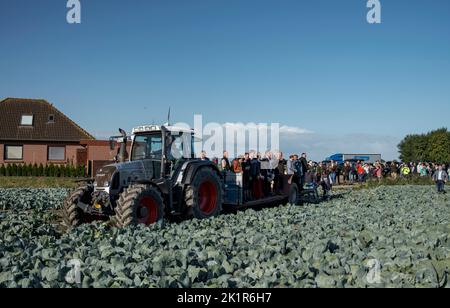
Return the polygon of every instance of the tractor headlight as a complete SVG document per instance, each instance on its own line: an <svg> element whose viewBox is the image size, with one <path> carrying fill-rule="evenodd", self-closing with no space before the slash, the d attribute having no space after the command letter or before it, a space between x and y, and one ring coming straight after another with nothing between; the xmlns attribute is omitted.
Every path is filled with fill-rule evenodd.
<svg viewBox="0 0 450 308"><path fill-rule="evenodd" d="M103 187L109 187L110 186L110 182L106 181L105 180Z"/></svg>

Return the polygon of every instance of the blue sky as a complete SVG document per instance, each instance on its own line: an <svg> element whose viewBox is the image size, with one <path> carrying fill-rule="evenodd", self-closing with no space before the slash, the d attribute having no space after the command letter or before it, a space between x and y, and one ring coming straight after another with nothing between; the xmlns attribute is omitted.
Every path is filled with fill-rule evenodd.
<svg viewBox="0 0 450 308"><path fill-rule="evenodd" d="M174 121L192 122L194 113L203 114L205 122L278 122L286 126L303 128L314 133L283 136L282 141L286 152L307 150L317 160L335 152L378 151L389 159L396 157L396 145L405 134L423 132L448 125L450 106L450 0L382 0L382 25L371 25L366 22L366 0L280 0L149 0L118 1L114 0L82 0L82 22L79 26L66 24L66 0L0 0L0 97L46 98L86 129L100 137L115 132L118 126L128 129L138 124L165 121L168 106L172 106Z"/></svg>

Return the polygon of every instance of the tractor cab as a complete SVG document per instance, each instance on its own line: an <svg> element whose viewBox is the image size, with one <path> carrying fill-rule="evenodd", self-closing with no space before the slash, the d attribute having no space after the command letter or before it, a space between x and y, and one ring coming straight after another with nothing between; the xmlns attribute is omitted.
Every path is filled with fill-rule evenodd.
<svg viewBox="0 0 450 308"><path fill-rule="evenodd" d="M154 170L153 178L159 178L170 177L178 165L182 162L195 157L194 146L194 134L193 130L171 126L165 126L147 125L137 127L133 129L131 138L132 142L130 162L139 162L149 167Z"/></svg>

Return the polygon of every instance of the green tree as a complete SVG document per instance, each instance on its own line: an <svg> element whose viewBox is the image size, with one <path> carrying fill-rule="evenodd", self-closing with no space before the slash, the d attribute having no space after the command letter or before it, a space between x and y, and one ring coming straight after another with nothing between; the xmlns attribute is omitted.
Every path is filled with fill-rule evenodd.
<svg viewBox="0 0 450 308"><path fill-rule="evenodd" d="M72 177L72 165L67 165L67 177Z"/></svg>
<svg viewBox="0 0 450 308"><path fill-rule="evenodd" d="M60 168L60 176L62 177L66 177L67 175L67 166L63 165L61 165Z"/></svg>
<svg viewBox="0 0 450 308"><path fill-rule="evenodd" d="M37 175L40 176L45 176L44 169L44 167L42 163L40 163L38 169Z"/></svg>
<svg viewBox="0 0 450 308"><path fill-rule="evenodd" d="M446 163L450 162L450 134L447 129L443 128L430 133L428 136L427 152L431 161L439 163Z"/></svg>
<svg viewBox="0 0 450 308"><path fill-rule="evenodd" d="M53 176L57 177L61 177L61 167L62 166L59 165L55 166L55 175Z"/></svg>
<svg viewBox="0 0 450 308"><path fill-rule="evenodd" d="M404 138L398 146L401 160L405 162L413 161L414 162L424 161L431 162L446 163L450 162L450 133L445 127L425 134L415 135L409 135Z"/></svg>
<svg viewBox="0 0 450 308"><path fill-rule="evenodd" d="M31 163L27 165L26 168L26 176L30 176L28 177L32 176L32 170L33 168Z"/></svg>
<svg viewBox="0 0 450 308"><path fill-rule="evenodd" d="M48 176L50 177L54 177L55 175L55 168L53 164L50 164L48 167Z"/></svg>
<svg viewBox="0 0 450 308"><path fill-rule="evenodd" d="M415 151L416 151L417 135L407 135L401 142L398 147L400 152L400 157L401 161L407 162L414 161L417 159Z"/></svg>
<svg viewBox="0 0 450 308"><path fill-rule="evenodd" d="M6 169L4 165L2 164L0 168L0 176L5 176L6 174Z"/></svg>
<svg viewBox="0 0 450 308"><path fill-rule="evenodd" d="M17 166L16 164L12 164L11 171L11 176L17 176Z"/></svg>
<svg viewBox="0 0 450 308"><path fill-rule="evenodd" d="M77 167L77 177L81 177L79 178L85 177L85 167L80 165L80 166Z"/></svg>
<svg viewBox="0 0 450 308"><path fill-rule="evenodd" d="M27 175L25 174L24 173L24 166L20 164L18 165L17 166L16 173L15 175L19 177L24 176L22 175Z"/></svg>
<svg viewBox="0 0 450 308"><path fill-rule="evenodd" d="M34 165L33 163L32 170L32 176L34 177L38 176L38 167L36 163Z"/></svg>

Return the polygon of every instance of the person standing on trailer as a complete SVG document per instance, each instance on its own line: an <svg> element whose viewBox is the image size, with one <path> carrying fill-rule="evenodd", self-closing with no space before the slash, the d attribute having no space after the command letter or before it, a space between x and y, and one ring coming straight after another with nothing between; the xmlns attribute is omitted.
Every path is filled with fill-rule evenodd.
<svg viewBox="0 0 450 308"><path fill-rule="evenodd" d="M323 191L323 197L324 199L328 199L330 198L330 194L332 187L333 183L332 178L330 172L328 168L323 168L323 171L322 171L320 183L322 187Z"/></svg>
<svg viewBox="0 0 450 308"><path fill-rule="evenodd" d="M244 197L245 201L251 201L252 199L251 189L252 185L251 176L251 162L250 155L249 153L245 153L244 157L241 163L241 166L243 174L243 175Z"/></svg>
<svg viewBox="0 0 450 308"><path fill-rule="evenodd" d="M275 163L277 164L274 169L274 190L276 194L281 194L284 188L283 177L283 176L286 172L286 166L287 162L283 157L283 153L281 152L276 152L275 157Z"/></svg>
<svg viewBox="0 0 450 308"><path fill-rule="evenodd" d="M261 163L259 159L257 158L261 155L259 155L255 152L251 152L250 159L251 157L251 183L252 195L253 199L258 199L262 198L263 194L262 190L261 173Z"/></svg>
<svg viewBox="0 0 450 308"><path fill-rule="evenodd" d="M292 184L294 182L295 170L294 161L294 155L290 155L289 160L287 162L287 174L289 178L289 184Z"/></svg>
<svg viewBox="0 0 450 308"><path fill-rule="evenodd" d="M300 188L301 190L305 184L305 178L306 174L309 169L309 165L307 159L307 155L306 153L302 153L300 160L302 168L302 176L300 180L301 185Z"/></svg>
<svg viewBox="0 0 450 308"><path fill-rule="evenodd" d="M200 158L202 161L210 161L210 160L207 156L207 155L206 151L201 151Z"/></svg>
<svg viewBox="0 0 450 308"><path fill-rule="evenodd" d="M302 191L304 186L304 177L305 173L303 167L303 165L301 161L298 156L299 155L294 155L294 161L295 177L296 181L295 181L298 186L299 190Z"/></svg>
<svg viewBox="0 0 450 308"><path fill-rule="evenodd" d="M231 165L229 160L229 156L227 151L224 151L223 154L223 158L221 160L221 169L224 174L225 174L230 171L231 171Z"/></svg>

